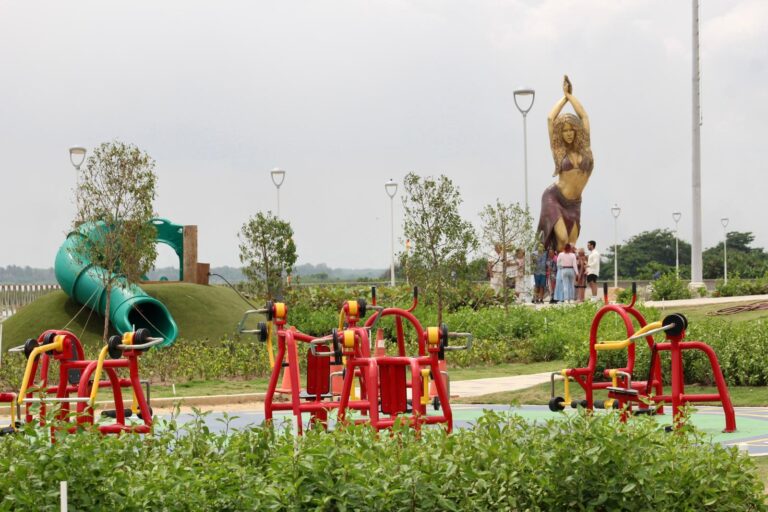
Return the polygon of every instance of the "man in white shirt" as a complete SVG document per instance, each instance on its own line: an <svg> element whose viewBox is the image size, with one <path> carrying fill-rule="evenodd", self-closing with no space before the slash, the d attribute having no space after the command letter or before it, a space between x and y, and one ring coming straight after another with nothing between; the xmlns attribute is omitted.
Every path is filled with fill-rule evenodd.
<svg viewBox="0 0 768 512"><path fill-rule="evenodd" d="M587 245L588 250L590 251L587 262L587 282L590 288L592 295L592 300L596 300L597 296L597 282L600 270L600 255L596 248L596 243L594 240L590 240Z"/></svg>

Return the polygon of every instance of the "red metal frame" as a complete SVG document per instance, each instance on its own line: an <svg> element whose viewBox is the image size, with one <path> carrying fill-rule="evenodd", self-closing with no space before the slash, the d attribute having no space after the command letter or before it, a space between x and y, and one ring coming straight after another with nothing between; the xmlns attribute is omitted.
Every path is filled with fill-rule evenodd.
<svg viewBox="0 0 768 512"><path fill-rule="evenodd" d="M70 394L75 393L77 398L88 398L91 391L90 378L97 365L96 360L85 360L81 342L75 335L68 331L60 330L48 330L41 334L37 340L40 345L47 334L64 335L63 350L43 353L32 364L32 369L27 385L28 391L24 397L33 398L35 389L58 399L73 398ZM109 380L99 382L98 387L112 387L116 416L116 424L97 426L101 433L107 434L127 432L142 433L151 433L152 415L139 379L138 360L143 351L130 350L123 352L123 357L119 359L108 359L102 364ZM62 399L56 419L63 422L71 423L72 404L75 403L76 425L94 424L94 409L85 402L70 402ZM143 424L126 424L121 388L130 388L135 397L142 417ZM48 385L49 380L50 364L53 359L59 363L59 383L53 387ZM69 383L69 372L73 369L81 370L79 383L75 385ZM46 403L41 401L39 409L39 425L45 425ZM25 402L25 421L30 422L34 421L30 402ZM129 378L118 378L116 368L129 368ZM40 385L35 388L35 381L40 369ZM74 431L78 427L72 426L67 430ZM76 359L72 360L74 354Z"/></svg>
<svg viewBox="0 0 768 512"><path fill-rule="evenodd" d="M631 380L631 389L638 391L636 395L618 392L609 391L609 397L618 401L623 410L622 419L626 419L627 413L632 413L632 404L656 403L657 413L663 414L663 404L671 404L675 427L679 427L682 421L681 408L689 403L710 402L720 402L723 408L726 424L724 432L732 432L736 430L735 414L716 354L710 346L700 341L683 341L686 331L681 328L679 334L666 334L667 342L655 343L652 335L644 336L653 356L650 369L650 381ZM589 361L587 367L566 370L566 375L573 378L585 392L588 409L594 409L593 390L612 387L612 381L594 382L597 361L597 334L601 320L610 312L617 313L624 323L628 338L635 333L633 318L642 327L647 325L645 318L635 307L636 296L634 292L630 304L608 304L599 309L593 320L590 331ZM718 389L718 394L685 394L684 373L682 354L683 350L700 350L707 354ZM671 355L671 394L664 394L664 389L660 353L667 350ZM615 370L629 374L633 373L635 361L635 345L631 342L627 348L627 364L624 368L603 370L604 377L610 377L610 373ZM628 389L626 377L618 377L618 387Z"/></svg>

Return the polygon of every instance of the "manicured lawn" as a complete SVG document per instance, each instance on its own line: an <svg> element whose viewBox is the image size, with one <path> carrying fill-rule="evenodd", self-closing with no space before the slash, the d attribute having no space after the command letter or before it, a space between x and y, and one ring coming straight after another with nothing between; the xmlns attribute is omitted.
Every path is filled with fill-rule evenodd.
<svg viewBox="0 0 768 512"><path fill-rule="evenodd" d="M698 321L707 318L711 318L709 315L721 310L739 306L744 306L753 304L757 301L735 301L729 303L682 307L672 307L658 308L663 314L676 313L681 313L685 315L689 321ZM718 318L725 319L731 321L748 321L760 319L768 319L768 309L754 311L745 311L732 314L715 316Z"/></svg>

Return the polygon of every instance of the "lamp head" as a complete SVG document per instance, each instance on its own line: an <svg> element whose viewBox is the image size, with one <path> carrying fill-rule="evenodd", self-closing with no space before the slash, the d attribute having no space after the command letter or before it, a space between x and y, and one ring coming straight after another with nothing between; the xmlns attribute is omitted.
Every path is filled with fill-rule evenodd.
<svg viewBox="0 0 768 512"><path fill-rule="evenodd" d="M85 160L86 152L86 148L79 146L74 146L69 148L70 160L75 169L79 171L81 166Z"/></svg>
<svg viewBox="0 0 768 512"><path fill-rule="evenodd" d="M285 178L286 171L279 168L275 168L270 171L272 181L278 190L283 183Z"/></svg>
<svg viewBox="0 0 768 512"><path fill-rule="evenodd" d="M613 204L615 205L611 208L611 212L614 218L618 218L621 212L621 208L616 204Z"/></svg>
<svg viewBox="0 0 768 512"><path fill-rule="evenodd" d="M389 181L385 183L385 190L387 194L390 198L394 198L396 194L398 186L397 182L393 181L395 180L390 179Z"/></svg>
<svg viewBox="0 0 768 512"><path fill-rule="evenodd" d="M515 104L519 111L525 116L531 109L533 105L535 98L535 90L530 88L521 88L514 91L513 96ZM526 102L528 107L525 107ZM528 101L531 103L527 103ZM521 107L521 103L523 104Z"/></svg>
<svg viewBox="0 0 768 512"><path fill-rule="evenodd" d="M726 228L729 222L729 218L725 217L723 218L720 219L723 228Z"/></svg>
<svg viewBox="0 0 768 512"><path fill-rule="evenodd" d="M672 213L673 219L675 223L678 223L681 218L681 212L677 211Z"/></svg>

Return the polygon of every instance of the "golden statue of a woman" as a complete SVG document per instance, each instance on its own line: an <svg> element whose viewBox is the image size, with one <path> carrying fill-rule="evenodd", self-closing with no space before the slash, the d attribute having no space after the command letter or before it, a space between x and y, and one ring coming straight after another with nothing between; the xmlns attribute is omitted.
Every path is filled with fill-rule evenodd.
<svg viewBox="0 0 768 512"><path fill-rule="evenodd" d="M564 96L556 102L548 117L548 124L550 143L555 165L554 175L558 179L544 191L538 231L540 239L546 248L552 248L560 252L567 243L576 244L580 231L581 194L591 175L594 163L590 146L590 132L589 119L582 105L572 94L572 84L566 75L563 81ZM560 113L566 103L570 103L577 115Z"/></svg>

